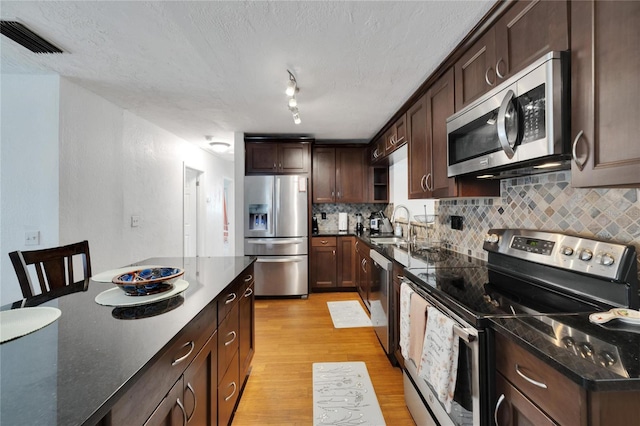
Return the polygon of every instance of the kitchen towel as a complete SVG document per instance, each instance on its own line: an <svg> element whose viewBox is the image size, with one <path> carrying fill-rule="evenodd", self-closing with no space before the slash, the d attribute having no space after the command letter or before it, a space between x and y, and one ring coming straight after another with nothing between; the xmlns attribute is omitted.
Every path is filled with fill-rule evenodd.
<svg viewBox="0 0 640 426"><path fill-rule="evenodd" d="M447 412L451 413L451 405L454 395L458 364L459 339L454 333L454 321L433 307L428 307L425 337L419 376L432 386Z"/></svg>
<svg viewBox="0 0 640 426"><path fill-rule="evenodd" d="M412 288L407 283L402 283L400 290L400 319L399 330L400 334L399 339L399 343L402 355L404 359L409 359L410 335L410 303L411 297L414 292Z"/></svg>
<svg viewBox="0 0 640 426"><path fill-rule="evenodd" d="M427 318L427 309L429 305L426 300L421 297L416 293L414 293L411 298L410 305L410 320L409 353L409 359L413 361L416 366L418 371L420 370L421 361L424 344L425 331Z"/></svg>
<svg viewBox="0 0 640 426"><path fill-rule="evenodd" d="M327 302L327 303L331 318L335 328L344 328L367 327L372 326L372 323L359 301L355 300L348 301L343 301Z"/></svg>

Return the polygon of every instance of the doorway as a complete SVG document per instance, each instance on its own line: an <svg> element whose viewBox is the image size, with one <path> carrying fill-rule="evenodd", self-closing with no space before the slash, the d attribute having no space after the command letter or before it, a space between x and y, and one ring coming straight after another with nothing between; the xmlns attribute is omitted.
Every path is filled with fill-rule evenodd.
<svg viewBox="0 0 640 426"><path fill-rule="evenodd" d="M201 199L200 201L202 171L185 166L184 171L183 211L183 257L196 257L200 255L200 248L202 244L200 237L202 234L199 229L201 225Z"/></svg>

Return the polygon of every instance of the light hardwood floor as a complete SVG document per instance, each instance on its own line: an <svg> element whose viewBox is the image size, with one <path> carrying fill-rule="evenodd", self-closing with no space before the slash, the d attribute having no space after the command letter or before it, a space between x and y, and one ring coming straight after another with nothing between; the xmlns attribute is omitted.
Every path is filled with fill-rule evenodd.
<svg viewBox="0 0 640 426"><path fill-rule="evenodd" d="M358 293L348 293L312 293L307 300L295 299L258 299L255 306L256 338L256 351L252 364L252 370L232 423L233 426L292 425L308 426L313 424L312 363L319 362L365 361L366 365L387 425L392 426L415 425L405 405L401 370L392 366L386 357L372 327L339 329L334 329L326 301L360 300Z"/></svg>

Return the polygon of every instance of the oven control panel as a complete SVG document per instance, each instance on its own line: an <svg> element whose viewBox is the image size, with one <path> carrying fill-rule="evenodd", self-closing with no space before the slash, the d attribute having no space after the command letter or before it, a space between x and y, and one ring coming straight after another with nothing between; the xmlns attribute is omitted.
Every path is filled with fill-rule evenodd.
<svg viewBox="0 0 640 426"><path fill-rule="evenodd" d="M521 236L514 236L511 243L511 248L516 250L520 250L532 253L541 254L541 255L550 256L555 245L555 242L534 238L525 237Z"/></svg>
<svg viewBox="0 0 640 426"><path fill-rule="evenodd" d="M585 273L612 280L620 280L625 272L623 268L635 259L635 248L631 246L559 233L519 229L490 229L485 238L483 248L489 252L494 252L576 272Z"/></svg>

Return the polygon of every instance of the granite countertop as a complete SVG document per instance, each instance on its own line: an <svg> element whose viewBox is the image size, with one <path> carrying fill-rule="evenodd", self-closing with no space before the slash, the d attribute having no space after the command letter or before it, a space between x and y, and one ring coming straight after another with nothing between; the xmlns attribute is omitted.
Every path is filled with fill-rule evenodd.
<svg viewBox="0 0 640 426"><path fill-rule="evenodd" d="M190 283L183 295L184 301L172 310L159 315L141 319L118 319L123 309L96 304L94 298L103 291L112 288L113 284L91 281L87 291L74 293L49 301L41 305L56 307L62 311L61 317L52 324L36 332L0 345L0 425L94 425L107 413L118 398L130 385L129 380L146 364L241 273L255 261L251 257L183 258L150 258L137 264L153 264L180 267L185 270L184 279ZM12 306L3 306L4 311Z"/></svg>
<svg viewBox="0 0 640 426"><path fill-rule="evenodd" d="M585 389L593 391L640 391L640 326L628 325L620 323L602 326L590 323L587 314L575 315L550 315L546 317L572 328L576 343L575 350L567 349L561 340L550 338L530 319L520 318L491 318L494 330L510 339L554 368ZM579 346L583 339L578 336L580 332L587 334L589 343L595 348L604 348L616 361L617 370L605 368L600 363L602 350L595 350L592 357L582 357Z"/></svg>

